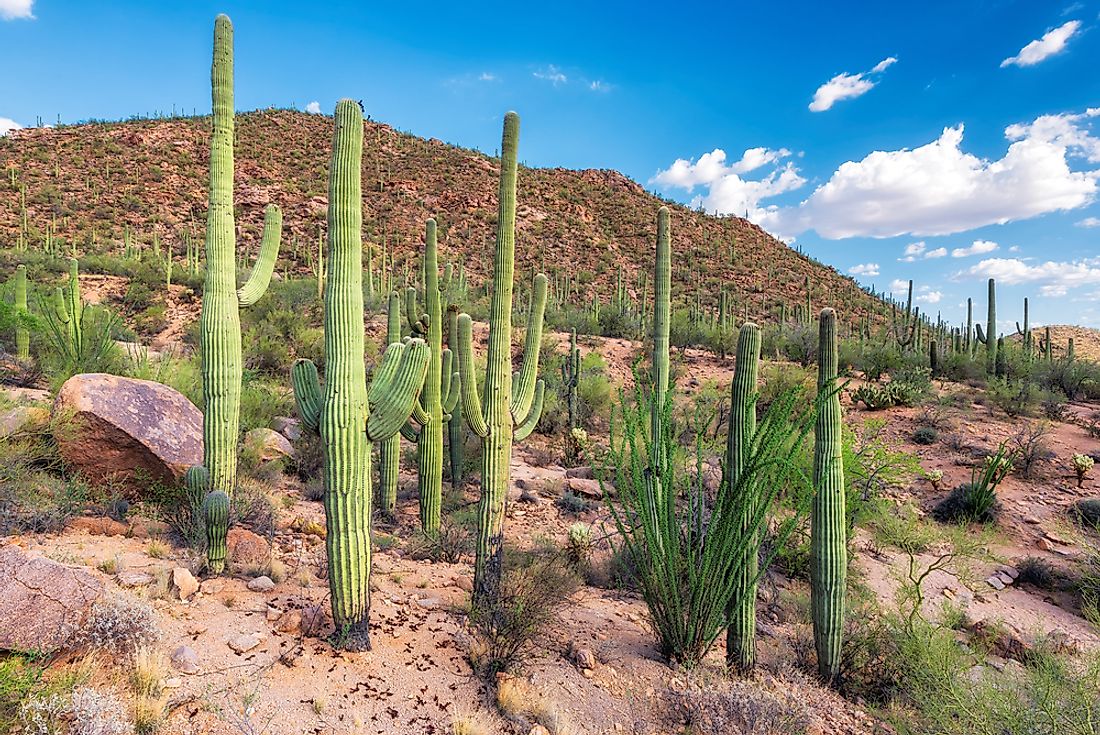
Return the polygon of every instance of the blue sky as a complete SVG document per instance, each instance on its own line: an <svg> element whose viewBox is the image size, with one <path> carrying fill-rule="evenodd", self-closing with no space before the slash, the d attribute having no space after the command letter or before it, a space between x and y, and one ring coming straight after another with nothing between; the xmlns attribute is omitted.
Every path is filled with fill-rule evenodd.
<svg viewBox="0 0 1100 735"><path fill-rule="evenodd" d="M710 210L745 215L824 261L888 290L895 279L915 278L921 307L958 321L967 295L984 305L985 277L999 278L1002 329L1008 332L1027 294L1034 322L1100 325L1100 75L1100 2L1034 2L812 3L679 3L648 7L640 3L470 4L325 2L78 2L74 0L0 0L0 123L127 117L161 110L209 110L209 49L214 14L227 11L236 23L237 108L318 104L327 113L339 97L363 98L368 114L408 131L490 151L497 149L502 112L515 108L523 118L521 156L528 165L616 168L658 192Z"/></svg>

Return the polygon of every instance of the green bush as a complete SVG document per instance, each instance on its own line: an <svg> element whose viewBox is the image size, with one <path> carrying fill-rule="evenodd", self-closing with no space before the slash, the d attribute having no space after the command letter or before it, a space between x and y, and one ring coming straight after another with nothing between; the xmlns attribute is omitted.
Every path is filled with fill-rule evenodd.
<svg viewBox="0 0 1100 735"><path fill-rule="evenodd" d="M935 428L927 426L923 426L917 428L913 433L912 438L914 443L921 445L929 445L933 444L938 440L939 436L938 432Z"/></svg>

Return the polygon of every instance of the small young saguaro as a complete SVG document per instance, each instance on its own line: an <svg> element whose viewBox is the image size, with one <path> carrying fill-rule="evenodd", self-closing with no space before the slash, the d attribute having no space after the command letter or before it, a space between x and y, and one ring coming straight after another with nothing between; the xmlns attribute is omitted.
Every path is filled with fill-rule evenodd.
<svg viewBox="0 0 1100 735"><path fill-rule="evenodd" d="M420 338L388 345L368 390L364 360L364 310L362 280L361 207L362 110L357 101L344 99L336 106L332 160L329 173L328 263L324 293L324 337L326 377L323 392L314 362L300 359L292 367L292 379L298 413L305 429L319 433L322 447L326 542L332 612L337 629L336 644L353 651L370 650L369 625L371 550L370 526L372 501L371 444L394 436L408 420L427 372L429 347Z"/></svg>

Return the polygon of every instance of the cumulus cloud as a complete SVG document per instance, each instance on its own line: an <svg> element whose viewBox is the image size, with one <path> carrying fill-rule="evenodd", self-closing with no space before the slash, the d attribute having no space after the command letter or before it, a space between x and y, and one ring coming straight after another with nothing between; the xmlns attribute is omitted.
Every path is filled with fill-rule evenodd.
<svg viewBox="0 0 1100 735"><path fill-rule="evenodd" d="M829 240L858 236L883 238L901 235L944 235L1084 206L1095 198L1100 170L1071 170L1069 158L1100 159L1100 141L1091 135L1089 128L1098 111L1089 109L1086 113L1043 116L1029 123L1010 126L1004 133L1010 144L1003 159L987 161L962 150L964 126L947 127L937 140L916 148L872 152L859 161L846 161L798 207L769 207L759 223L774 232L788 237L811 228Z"/></svg>
<svg viewBox="0 0 1100 735"><path fill-rule="evenodd" d="M926 252L924 257L927 259L932 259L941 258L946 256L948 252L946 247L941 247Z"/></svg>
<svg viewBox="0 0 1100 735"><path fill-rule="evenodd" d="M1077 20L1071 20L1060 26L1046 32L1040 39L1034 40L1025 45L1017 55L1005 59L999 64L1002 68L1012 65L1022 67L1033 66L1062 51L1068 42L1080 29L1081 23Z"/></svg>
<svg viewBox="0 0 1100 735"><path fill-rule="evenodd" d="M971 246L963 248L956 248L951 251L952 257L959 258L988 253L995 251L999 248L998 244L991 241L975 240Z"/></svg>
<svg viewBox="0 0 1100 735"><path fill-rule="evenodd" d="M758 147L746 150L738 161L727 164L727 153L721 149L716 149L693 160L678 159L667 169L659 171L649 182L667 188L680 188L692 193L696 187L706 188L707 194L696 196L692 201L692 206L719 213L747 214L755 222L765 214L759 203L763 200L800 187L806 182L790 162L779 166L781 160L791 155L789 150ZM745 179L742 175L770 165L774 168L761 179Z"/></svg>
<svg viewBox="0 0 1100 735"><path fill-rule="evenodd" d="M898 60L892 56L884 59L874 66L870 71L853 74L847 73L840 73L821 85L815 92L813 99L809 105L809 111L820 112L828 110L838 101L856 98L868 92L876 85L877 81L869 77L880 74Z"/></svg>
<svg viewBox="0 0 1100 735"><path fill-rule="evenodd" d="M947 253L947 249L943 247L928 250L927 244L923 241L907 244L902 257L897 259L901 262L914 262L919 259L934 259L944 257Z"/></svg>
<svg viewBox="0 0 1100 735"><path fill-rule="evenodd" d="M1075 225L1084 228L1091 228L1100 227L1100 218L1090 216L1076 222Z"/></svg>
<svg viewBox="0 0 1100 735"><path fill-rule="evenodd" d="M932 290L928 287L922 287L917 295L914 296L914 301L930 305L939 304L943 297L943 292L936 290Z"/></svg>
<svg viewBox="0 0 1100 735"><path fill-rule="evenodd" d="M0 19L6 20L25 19L34 19L32 8L35 0L0 0Z"/></svg>
<svg viewBox="0 0 1100 735"><path fill-rule="evenodd" d="M22 129L24 126L9 118L4 117L0 117L0 137L7 135L10 131Z"/></svg>
<svg viewBox="0 0 1100 735"><path fill-rule="evenodd" d="M1072 288L1100 285L1100 256L1073 261L1047 261L1036 265L1019 258L994 258L984 259L977 264L956 274L956 278L994 278L1004 285L1035 284L1040 286L1040 293L1044 296L1056 297L1063 296Z"/></svg>
<svg viewBox="0 0 1100 735"><path fill-rule="evenodd" d="M546 67L533 72L533 76L538 79L550 82L554 86L558 86L568 82L568 77L556 66L552 64Z"/></svg>
<svg viewBox="0 0 1100 735"><path fill-rule="evenodd" d="M904 296L907 294L909 282L902 279L893 279L890 284L890 292L896 296Z"/></svg>
<svg viewBox="0 0 1100 735"><path fill-rule="evenodd" d="M306 106L306 112L313 114L321 114L321 109L319 101L310 101Z"/></svg>
<svg viewBox="0 0 1100 735"><path fill-rule="evenodd" d="M863 264L858 264L848 269L848 273L852 275L859 275L871 277L878 276L880 273L880 266L876 263L867 263Z"/></svg>

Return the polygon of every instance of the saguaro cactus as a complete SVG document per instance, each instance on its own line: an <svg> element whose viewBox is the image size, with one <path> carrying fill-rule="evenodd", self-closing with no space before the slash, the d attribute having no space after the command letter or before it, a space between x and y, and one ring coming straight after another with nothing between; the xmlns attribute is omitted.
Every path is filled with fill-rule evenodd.
<svg viewBox="0 0 1100 735"><path fill-rule="evenodd" d="M577 427L577 393L581 365L579 349L577 345L576 329L571 332L569 352L562 358L561 370L563 387L566 391L569 422L569 429Z"/></svg>
<svg viewBox="0 0 1100 735"><path fill-rule="evenodd" d="M236 481L242 366L242 353L239 308L253 305L266 291L277 259L281 235L282 217L280 210L272 204L267 207L259 256L246 283L237 290L236 252L233 195L234 168L233 29L229 17L220 14L215 21L212 72L213 129L211 139L209 201L205 249L206 265L200 326L201 369L203 382L204 414L203 426L205 475L209 491L220 491L232 498Z"/></svg>
<svg viewBox="0 0 1100 735"><path fill-rule="evenodd" d="M500 164L499 201L484 398L479 395L472 351L472 319L465 312L458 317L458 342L463 412L470 429L483 442L481 491L475 565L474 604L495 599L501 578L504 513L509 481L512 443L527 437L535 428L542 411L544 385L537 375L547 284L545 274L535 276L528 315L525 349L522 368L513 383L511 344L512 335L511 320L513 290L517 160L519 117L512 111L505 115Z"/></svg>
<svg viewBox="0 0 1100 735"><path fill-rule="evenodd" d="M452 411L447 421L448 433L447 439L451 484L452 488L460 488L463 484L463 465L464 431L462 423L461 408L457 411ZM452 360L457 360L458 348L458 329L457 325L458 309L456 305L450 303L447 308L448 326L448 346L453 356ZM451 384L451 390L456 401L460 400L461 388L461 380Z"/></svg>
<svg viewBox="0 0 1100 735"><path fill-rule="evenodd" d="M327 528L326 543L331 603L339 644L349 650L369 650L369 594L371 551L371 443L394 436L408 419L427 370L429 347L420 339L389 344L368 391L364 359L361 224L361 166L363 127L362 109L356 101L344 99L336 107L332 161L329 176L328 239L328 270L324 296L326 382L322 393L313 361L299 359L291 369L297 408L304 427L320 434L323 452L324 502Z"/></svg>
<svg viewBox="0 0 1100 735"><path fill-rule="evenodd" d="M215 574L221 573L224 569L227 552L227 536L229 509L229 498L225 493L219 490L209 491L203 502L201 515L206 534L207 549L206 553L208 570Z"/></svg>
<svg viewBox="0 0 1100 735"><path fill-rule="evenodd" d="M28 314L27 299L27 283L26 266L21 264L16 269L14 286L15 294L15 310L20 317L24 317ZM16 358L20 360L28 360L30 356L29 349L29 333L25 326L20 325L16 326L15 336Z"/></svg>
<svg viewBox="0 0 1100 735"><path fill-rule="evenodd" d="M748 321L739 330L736 359L731 391L731 404L724 473L724 482L731 488L735 488L740 480L743 469L751 454L751 447L756 428L756 404L761 338L761 328ZM751 671L755 663L756 608L758 565L757 543L753 543L743 565L734 572L737 578L737 588L728 606L727 651L726 658L728 667L743 674ZM740 511L742 532L750 531L757 508L746 504Z"/></svg>
<svg viewBox="0 0 1100 735"><path fill-rule="evenodd" d="M826 308L820 313L818 394L827 397L820 407L815 428L813 479L815 491L811 517L811 610L819 673L824 680L833 681L839 673L845 603L847 560L844 473L842 452L841 411L839 396L836 391L837 355L836 316L832 309Z"/></svg>
<svg viewBox="0 0 1100 735"><path fill-rule="evenodd" d="M986 364L987 372L991 374L995 373L996 368L998 344L996 321L995 279L989 278L988 285L987 327L984 333L979 323L975 325L977 340L986 345Z"/></svg>
<svg viewBox="0 0 1100 735"><path fill-rule="evenodd" d="M651 408L651 428L652 448L651 467L656 468L662 465L663 459L662 454L664 443L658 439L663 433L662 421L669 384L670 295L671 291L671 248L670 215L668 207L661 207L658 212L654 289L653 341L652 364L653 402ZM659 483L655 482L658 495L655 507L661 507Z"/></svg>
<svg viewBox="0 0 1100 735"><path fill-rule="evenodd" d="M1029 325L1029 300L1025 296L1023 306L1023 322L1022 327L1018 321L1016 324L1017 332L1022 338L1022 345L1026 359L1030 360L1032 357L1033 345L1032 332Z"/></svg>
<svg viewBox="0 0 1100 735"><path fill-rule="evenodd" d="M67 286L57 288L55 292L55 311L58 321L66 327L67 333L67 341L70 352L73 356L81 354L83 341L83 312L84 306L80 290L79 279L79 265L77 259L71 258L69 262L69 277Z"/></svg>
<svg viewBox="0 0 1100 735"><path fill-rule="evenodd" d="M431 351L428 369L420 399L413 405L412 418L419 426L409 424L402 429L403 434L417 445L419 505L421 526L424 533L432 537L439 532L442 497L443 439L443 425L455 408L458 398L458 375L452 371L453 359L451 350L442 347L442 309L437 253L437 228L435 219L429 219L426 224L424 259L423 263L426 313L419 315L416 305L416 290L411 288L406 291L407 318L414 334L423 335Z"/></svg>
<svg viewBox="0 0 1100 735"><path fill-rule="evenodd" d="M391 518L395 515L400 463L400 436L396 434L379 442L379 494L382 513ZM391 292L388 303L386 345L402 342L401 322L401 301L397 292Z"/></svg>

